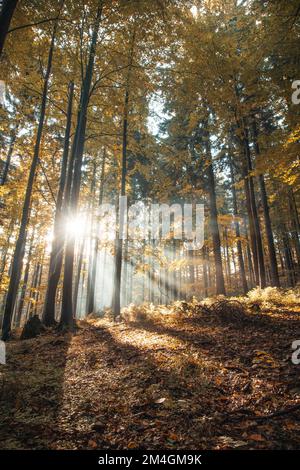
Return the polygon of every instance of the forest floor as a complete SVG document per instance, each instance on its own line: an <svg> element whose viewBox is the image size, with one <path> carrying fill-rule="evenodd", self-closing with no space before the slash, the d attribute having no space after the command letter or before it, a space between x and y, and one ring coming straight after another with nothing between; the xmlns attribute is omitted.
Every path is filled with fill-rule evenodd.
<svg viewBox="0 0 300 470"><path fill-rule="evenodd" d="M173 307L148 307L127 309L124 320L116 323L105 318L81 321L75 334L63 334L50 330L34 339L20 341L16 339L8 343L7 366L1 366L0 447L4 449L273 449L300 449L300 366L292 363L292 342L300 339L300 304L273 302L243 305L236 303L237 313L218 316L196 305L177 302Z"/></svg>

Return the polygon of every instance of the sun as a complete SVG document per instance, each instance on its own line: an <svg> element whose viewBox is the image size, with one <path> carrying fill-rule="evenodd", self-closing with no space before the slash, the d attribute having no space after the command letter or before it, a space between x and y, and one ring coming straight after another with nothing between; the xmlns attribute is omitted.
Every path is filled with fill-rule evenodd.
<svg viewBox="0 0 300 470"><path fill-rule="evenodd" d="M198 9L196 5L193 5L190 9L191 12L194 18L195 16L195 19L198 15Z"/></svg>
<svg viewBox="0 0 300 470"><path fill-rule="evenodd" d="M86 217L82 214L78 214L80 215L72 216L68 217L65 223L65 230L67 235L71 237L78 238L79 238L83 237L86 232L86 228L87 222Z"/></svg>

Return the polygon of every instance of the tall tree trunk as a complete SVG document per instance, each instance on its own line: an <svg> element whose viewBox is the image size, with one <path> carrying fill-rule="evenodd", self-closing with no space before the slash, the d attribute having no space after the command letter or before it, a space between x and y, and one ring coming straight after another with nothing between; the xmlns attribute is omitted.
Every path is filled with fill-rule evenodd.
<svg viewBox="0 0 300 470"><path fill-rule="evenodd" d="M231 289L231 270L230 259L229 246L228 235L228 231L227 227L225 227L223 237L224 235L224 241L225 247L224 247L226 263L227 279L228 284Z"/></svg>
<svg viewBox="0 0 300 470"><path fill-rule="evenodd" d="M52 66L54 48L57 28L57 21L56 21L53 30L49 52L46 72L44 82L39 121L33 158L31 164L24 202L19 232L14 252L10 279L5 307L2 331L2 338L4 341L8 340L10 335L12 318L20 277L26 239L26 230L28 221L30 214L30 207L33 188L40 151L41 142L44 124L47 101L49 82Z"/></svg>
<svg viewBox="0 0 300 470"><path fill-rule="evenodd" d="M29 246L27 261L25 269L23 283L18 307L16 317L16 326L20 326L21 319L26 293L29 275L29 271L31 260L33 246L34 236L35 232L33 230L30 241Z"/></svg>
<svg viewBox="0 0 300 470"><path fill-rule="evenodd" d="M263 251L261 232L260 227L256 203L253 178L251 174L253 170L249 145L247 126L244 126L244 136L243 140L244 150L243 174L245 189L247 210L248 212L250 232L251 241L256 279L256 281L262 289L266 286L265 271Z"/></svg>
<svg viewBox="0 0 300 470"><path fill-rule="evenodd" d="M9 28L12 18L18 2L18 0L3 0L2 8L0 14L0 57L1 57L5 41Z"/></svg>
<svg viewBox="0 0 300 470"><path fill-rule="evenodd" d="M245 294L248 290L248 286L246 277L244 261L242 247L241 239L240 226L238 219L238 212L237 197L235 184L235 180L233 164L232 159L230 154L229 156L229 166L231 178L232 195L233 203L233 209L235 220L235 233L237 241L237 245L238 257L240 276L242 284L243 292Z"/></svg>
<svg viewBox="0 0 300 470"><path fill-rule="evenodd" d="M38 260L34 268L33 274L30 291L30 299L27 310L27 318L31 318L33 315L34 307L36 296L36 292L38 281L39 275L40 263Z"/></svg>
<svg viewBox="0 0 300 470"><path fill-rule="evenodd" d="M74 308L74 316L76 316L78 301L78 295L80 282L82 267L83 262L84 244L84 239L83 237L81 244L80 244L78 260L74 286L73 302Z"/></svg>
<svg viewBox="0 0 300 470"><path fill-rule="evenodd" d="M300 236L299 227L299 222L297 210L293 193L293 192L289 187L288 194L288 198L290 214L291 222L291 229L293 244L295 249L297 262L297 277L299 277L300 273L300 243L299 234Z"/></svg>
<svg viewBox="0 0 300 470"><path fill-rule="evenodd" d="M121 185L120 196L123 197L126 195L126 185L127 163L128 126L129 102L130 93L129 95L131 72L133 63L133 59L135 40L135 27L134 29L131 44L129 58L129 64L126 85L124 104L123 122L122 143L122 162ZM121 232L124 228L119 226L116 237L115 250L115 261L114 280L113 284L114 286L112 306L113 313L115 320L120 314L121 281L122 264L123 242L123 235ZM118 214L120 211L119 207Z"/></svg>
<svg viewBox="0 0 300 470"><path fill-rule="evenodd" d="M91 276L88 293L87 294L87 314L92 313L95 309L95 288L97 269L98 263L99 241L98 226L94 245L93 258L92 263ZM101 168L100 181L99 202L99 206L101 206L103 202L104 186L104 181L106 158L106 149L104 148L102 163Z"/></svg>
<svg viewBox="0 0 300 470"><path fill-rule="evenodd" d="M44 253L43 251L39 265L39 269L37 283L35 295L35 302L34 311L34 315L37 315L38 313L38 302L41 296L41 286L43 270L44 260Z"/></svg>
<svg viewBox="0 0 300 470"><path fill-rule="evenodd" d="M290 246L289 239L286 227L283 223L281 226L281 232L283 245L285 262L285 266L286 268L288 285L292 287L294 287L295 283L295 276L293 263Z"/></svg>
<svg viewBox="0 0 300 470"><path fill-rule="evenodd" d="M72 81L69 86L69 93L66 128L64 142L64 147L61 167L61 171L57 198L53 234L53 239L49 265L49 270L47 288L42 318L44 325L49 326L55 324L55 302L58 283L61 273L63 257L64 238L64 230L62 216L63 198L66 182L66 178L69 154L70 136L72 120L72 108L74 89L74 84Z"/></svg>
<svg viewBox="0 0 300 470"><path fill-rule="evenodd" d="M270 215L269 206L266 189L264 177L263 175L259 175L259 183L264 216L265 225L268 247L269 260L270 266L272 286L279 287L280 285L277 263L275 247L273 234ZM260 154L260 150L258 140L258 132L255 120L253 123L253 136L255 152L258 157Z"/></svg>
<svg viewBox="0 0 300 470"><path fill-rule="evenodd" d="M119 226L116 236L115 265L114 280L114 284L113 301L112 306L114 318L120 315L120 305L121 283L122 262L123 246L123 235L121 232L124 228ZM129 97L129 93L128 88L125 93L124 117L123 120L123 134L122 157L122 164L121 187L120 195L121 197L125 196L126 192L127 154L127 141L128 137L127 133L128 123L128 113ZM120 206L117 212L120 213Z"/></svg>
<svg viewBox="0 0 300 470"><path fill-rule="evenodd" d="M226 295L222 261L221 250L221 243L218 222L218 215L215 182L211 153L210 140L208 131L206 131L206 157L208 165L206 172L208 181L208 189L210 212L210 227L212 236L216 278L216 295Z"/></svg>
<svg viewBox="0 0 300 470"><path fill-rule="evenodd" d="M7 241L2 251L1 265L0 270L0 285L2 282L3 276L5 272L6 266L7 256L9 251L11 239L14 231L15 220L13 219L12 219L9 225L8 230L8 234Z"/></svg>
<svg viewBox="0 0 300 470"><path fill-rule="evenodd" d="M12 154L13 152L14 146L16 139L18 128L18 124L13 130L11 134L11 138L7 155L5 163L1 180L1 185L3 185L6 183L10 166Z"/></svg>
<svg viewBox="0 0 300 470"><path fill-rule="evenodd" d="M103 2L100 0L98 4L97 14L94 26L90 48L89 57L82 89L80 104L78 115L74 144L72 148L72 155L70 164L71 169L74 161L74 172L72 181L72 185L69 208L69 215L76 216L81 182L81 171L84 148L88 108L94 65L97 42L102 14ZM73 327L73 314L74 316L72 297L74 259L75 241L75 237L69 235L66 241L63 288L61 322L61 326Z"/></svg>
<svg viewBox="0 0 300 470"><path fill-rule="evenodd" d="M207 297L208 297L208 279L207 260L207 248L204 246L202 249L203 270L203 278L204 296Z"/></svg>
<svg viewBox="0 0 300 470"><path fill-rule="evenodd" d="M94 236L95 227L94 212L95 199L96 185L96 172L97 168L95 162L93 162L93 172L90 191L90 204L89 211L91 215L90 232L90 242L89 251L88 270L87 285L86 304L86 314L93 313L94 309L94 271L94 257L98 255L95 253L96 249L97 241L96 236Z"/></svg>
<svg viewBox="0 0 300 470"><path fill-rule="evenodd" d="M123 263L123 271L122 275L124 280L122 284L122 305L125 306L127 305L128 289L128 272L129 268L128 255L128 236L127 236L125 241L124 252L124 259L125 263Z"/></svg>

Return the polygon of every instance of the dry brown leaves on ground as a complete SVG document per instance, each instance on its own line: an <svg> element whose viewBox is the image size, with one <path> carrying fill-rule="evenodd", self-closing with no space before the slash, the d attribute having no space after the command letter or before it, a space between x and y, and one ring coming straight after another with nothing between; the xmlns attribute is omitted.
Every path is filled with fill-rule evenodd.
<svg viewBox="0 0 300 470"><path fill-rule="evenodd" d="M1 366L1 427L0 434L1 448L12 449L163 449L294 449L300 447L300 382L299 367L291 363L291 343L298 338L300 319L299 308L278 308L274 311L252 314L249 308L246 313L238 303L230 303L233 321L229 321L224 304L218 304L221 321L212 311L212 305L207 310L178 304L170 309L149 308L151 315L127 315L126 320L115 324L107 319L81 322L76 333L63 335L50 330L35 339L22 341L16 340L8 344L8 366Z"/></svg>

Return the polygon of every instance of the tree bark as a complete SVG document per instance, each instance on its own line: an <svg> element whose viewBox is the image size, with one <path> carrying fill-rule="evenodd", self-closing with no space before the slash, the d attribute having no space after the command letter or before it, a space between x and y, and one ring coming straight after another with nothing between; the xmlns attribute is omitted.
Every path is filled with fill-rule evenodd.
<svg viewBox="0 0 300 470"><path fill-rule="evenodd" d="M126 185L127 163L128 126L129 102L129 95L131 72L133 63L133 59L135 40L135 28L132 37L129 59L129 65L126 86L124 104L123 124L122 141L122 162L121 185L120 196L122 197L126 195ZM120 314L121 281L122 266L123 237L120 231L124 228L123 227L119 227L116 234L115 253L115 261L114 280L113 284L114 286L112 306L113 315L115 320Z"/></svg>
<svg viewBox="0 0 300 470"><path fill-rule="evenodd" d="M3 0L2 8L0 14L0 57L1 57L3 50L6 38L12 18L18 3L18 0Z"/></svg>
<svg viewBox="0 0 300 470"><path fill-rule="evenodd" d="M81 182L81 171L84 148L87 119L87 112L90 96L91 87L98 36L102 14L102 0L99 0L96 18L93 30L92 38L90 47L89 58L83 83L77 122L74 144L72 148L72 155L70 164L71 168L74 162L74 171L72 181L72 185L69 208L69 215L76 216ZM72 297L73 283L74 254L75 248L75 237L69 235L66 241L63 288L62 304L62 308L60 325L63 327L73 328L74 316Z"/></svg>
<svg viewBox="0 0 300 470"><path fill-rule="evenodd" d="M208 164L206 171L208 182L208 189L210 212L210 225L212 237L213 245L214 260L215 264L216 282L216 295L226 295L222 261L221 250L221 243L218 222L218 215L214 174L212 162L210 143L208 130L206 132L206 138L205 142L206 150L206 157Z"/></svg>
<svg viewBox="0 0 300 470"><path fill-rule="evenodd" d="M93 169L93 173L90 191L90 198L91 202L90 207L91 218L90 231L90 244L88 266L87 290L86 303L86 314L93 313L94 309L94 283L95 285L94 260L95 256L97 256L96 249L97 242L96 235L94 238L94 230L95 226L94 217L94 205L96 186L96 165L94 161Z"/></svg>
<svg viewBox="0 0 300 470"><path fill-rule="evenodd" d="M240 225L238 221L238 212L237 197L235 184L235 180L233 164L232 159L230 154L229 156L229 166L231 178L232 193L233 205L233 211L235 219L235 233L237 241L238 258L240 275L243 291L244 294L248 291L248 287L245 269L241 240Z"/></svg>
<svg viewBox="0 0 300 470"><path fill-rule="evenodd" d="M265 271L263 251L262 240L258 215L256 203L253 178L251 174L253 170L252 165L249 145L247 128L244 125L244 136L243 140L244 152L244 161L242 165L246 199L246 204L248 213L251 242L256 280L257 284L262 288L266 287Z"/></svg>
<svg viewBox="0 0 300 470"><path fill-rule="evenodd" d="M47 288L43 312L42 318L44 325L49 326L55 324L55 302L58 283L61 273L63 257L64 238L64 230L62 216L63 198L66 182L67 169L69 154L70 136L72 120L72 108L74 89L74 84L72 81L69 86L69 93L66 128L65 132L63 156L61 166L61 171L58 192L56 206L56 210L54 223L52 248L50 257L48 279Z"/></svg>
<svg viewBox="0 0 300 470"><path fill-rule="evenodd" d="M299 233L300 235L299 228L299 221L298 216L297 209L294 196L292 189L288 189L288 198L290 214L291 222L291 228L292 238L296 254L297 262L297 278L299 277L300 273L300 246Z"/></svg>
<svg viewBox="0 0 300 470"><path fill-rule="evenodd" d="M268 246L269 262L270 263L271 279L272 286L279 287L280 285L277 263L275 247L273 234L268 200L267 195L264 177L263 175L259 175L259 183L261 195L261 199L263 208L265 225ZM256 123L254 120L253 125L253 136L255 152L257 156L260 155L260 150L258 140L257 141L258 133Z"/></svg>
<svg viewBox="0 0 300 470"><path fill-rule="evenodd" d="M283 223L281 226L281 231L283 246L284 252L285 264L287 276L288 285L292 287L294 287L295 283L295 276L293 263L290 246L289 239L286 227Z"/></svg>
<svg viewBox="0 0 300 470"><path fill-rule="evenodd" d="M20 299L16 316L16 326L20 326L21 318L24 304L27 287L29 275L29 271L32 253L34 237L35 232L33 230L31 237L31 239L29 245L28 256L24 274L23 284L22 287Z"/></svg>
<svg viewBox="0 0 300 470"><path fill-rule="evenodd" d="M51 43L48 56L48 60L43 89L42 98L39 121L33 158L31 164L24 202L19 232L14 252L10 279L6 301L4 313L2 332L2 339L5 341L9 339L11 330L11 324L18 286L19 284L26 240L26 229L30 214L30 210L31 200L37 165L39 160L40 148L43 131L46 109L50 75L51 74L54 48L57 29L57 20L52 33Z"/></svg>
<svg viewBox="0 0 300 470"><path fill-rule="evenodd" d="M94 247L91 275L90 284L88 293L87 310L87 314L92 313L95 309L95 287L97 270L98 262L99 240L98 233L96 233L96 237ZM101 170L100 181L99 202L99 206L101 206L103 202L104 186L105 165L106 163L106 149L104 149L103 157L102 161Z"/></svg>
<svg viewBox="0 0 300 470"><path fill-rule="evenodd" d="M1 180L1 185L3 185L6 183L10 166L12 154L13 152L14 146L16 139L18 128L18 124L13 130L11 134L11 139L5 163Z"/></svg>

